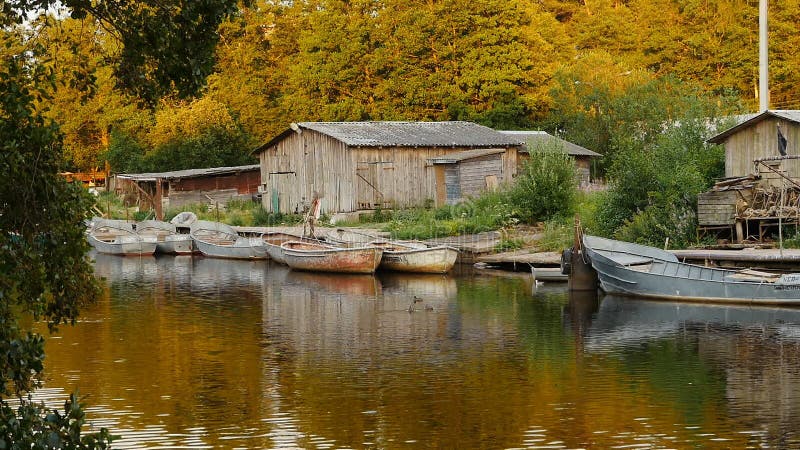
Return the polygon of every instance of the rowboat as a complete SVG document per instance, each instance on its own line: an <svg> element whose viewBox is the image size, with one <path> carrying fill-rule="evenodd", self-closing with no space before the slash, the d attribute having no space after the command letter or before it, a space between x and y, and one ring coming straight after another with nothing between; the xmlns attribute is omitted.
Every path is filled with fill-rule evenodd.
<svg viewBox="0 0 800 450"><path fill-rule="evenodd" d="M286 264L281 246L283 243L291 241L312 242L320 243L321 241L283 232L268 232L262 234L261 237L262 242L265 247L270 258L275 261L282 264Z"/></svg>
<svg viewBox="0 0 800 450"><path fill-rule="evenodd" d="M445 273L452 269L458 256L458 250L447 246L441 246L429 247L424 244L416 242L374 241L368 244L383 248L383 254L379 268L385 270L422 273Z"/></svg>
<svg viewBox="0 0 800 450"><path fill-rule="evenodd" d="M259 237L242 237L231 227L222 223L206 221L197 221L191 227L191 235L198 250L205 256L217 258L242 259L268 259L267 249Z"/></svg>
<svg viewBox="0 0 800 450"><path fill-rule="evenodd" d="M148 220L135 223L135 228L138 233L143 236L151 236L155 237L157 241L156 252L166 254L191 254L194 250L194 242L192 236L187 233L180 233L178 228L175 224L154 220Z"/></svg>
<svg viewBox="0 0 800 450"><path fill-rule="evenodd" d="M157 243L156 238L152 236L143 236L137 233L133 223L121 220L99 219L92 220L92 225L87 234L87 239L91 246L101 253L128 256L132 255L137 256L154 254Z"/></svg>
<svg viewBox="0 0 800 450"><path fill-rule="evenodd" d="M321 243L294 241L288 241L281 245L285 262L291 269L314 271L350 273L374 273L381 261L383 251L380 247L370 246L345 248Z"/></svg>
<svg viewBox="0 0 800 450"><path fill-rule="evenodd" d="M582 240L584 253L597 273L600 286L607 294L630 295L660 299L754 304L800 305L800 273L786 274L775 274L747 269L737 270L708 267L680 262L674 254L657 248L592 236L584 235Z"/></svg>

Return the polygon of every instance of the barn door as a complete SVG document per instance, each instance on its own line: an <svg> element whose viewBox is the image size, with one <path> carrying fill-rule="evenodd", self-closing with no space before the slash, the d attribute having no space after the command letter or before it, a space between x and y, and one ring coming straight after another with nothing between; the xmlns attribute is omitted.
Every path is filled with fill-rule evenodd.
<svg viewBox="0 0 800 450"><path fill-rule="evenodd" d="M295 172L276 172L269 174L270 184L269 199L270 197L270 206L269 210L274 213L287 212L292 212L293 204L294 200L292 194L293 190L292 187L296 180L296 176Z"/></svg>
<svg viewBox="0 0 800 450"><path fill-rule="evenodd" d="M359 209L373 209L377 207L384 207L386 203L386 199L382 187L382 181L384 165L393 163L391 162L361 162L357 164L356 175L358 183L357 195L357 201Z"/></svg>
<svg viewBox="0 0 800 450"><path fill-rule="evenodd" d="M455 164L446 166L445 171L445 179L446 203L450 205L456 204L461 198L461 191L459 171L459 166Z"/></svg>

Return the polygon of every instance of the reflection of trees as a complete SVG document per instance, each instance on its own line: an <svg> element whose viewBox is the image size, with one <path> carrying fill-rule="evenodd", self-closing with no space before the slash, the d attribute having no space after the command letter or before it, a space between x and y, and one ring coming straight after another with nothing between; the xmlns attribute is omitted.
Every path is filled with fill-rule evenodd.
<svg viewBox="0 0 800 450"><path fill-rule="evenodd" d="M117 428L135 428L141 423L164 424L167 431L175 432L188 422L206 428L212 435L222 427L258 419L262 385L252 374L261 371L260 342L252 337L260 334L261 288L265 269L263 263L228 261L226 266L204 259L185 257L143 258L97 257L96 272L107 279L106 295L96 307L87 308L78 327L61 327L60 338L47 340L47 367L80 368L76 374L47 370L47 385L77 387L83 392L90 392L92 404L118 411L125 410L132 414L109 413L119 421ZM74 351L73 343L81 343L81 351Z"/></svg>

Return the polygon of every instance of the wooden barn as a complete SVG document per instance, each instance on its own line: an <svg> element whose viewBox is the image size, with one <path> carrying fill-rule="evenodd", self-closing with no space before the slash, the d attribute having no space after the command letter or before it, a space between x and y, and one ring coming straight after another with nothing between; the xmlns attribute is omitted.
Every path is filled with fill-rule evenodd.
<svg viewBox="0 0 800 450"><path fill-rule="evenodd" d="M747 240L763 241L780 224L800 225L800 146L800 110L768 110L761 113L741 117L738 124L708 139L708 143L725 145L725 179L719 181L710 191L698 195L698 234L706 234L713 231L716 235L729 236L738 243ZM780 149L779 141L784 141Z"/></svg>
<svg viewBox="0 0 800 450"><path fill-rule="evenodd" d="M201 203L225 205L230 199L251 199L257 194L261 183L260 166L256 164L243 166L194 169L156 173L116 174L113 189L118 193L123 194L127 202L135 204L143 211L155 210L156 218L162 218L164 208L179 208L183 205Z"/></svg>
<svg viewBox="0 0 800 450"><path fill-rule="evenodd" d="M578 145L552 135L543 131L499 131L502 133L519 138L527 144L521 150L518 159L520 165L524 164L530 157L528 148L559 146L563 148L573 159L575 164L577 182L580 187L588 186L591 182L591 163L593 159L601 157L603 155Z"/></svg>
<svg viewBox="0 0 800 450"><path fill-rule="evenodd" d="M469 122L452 121L448 122L308 122L293 124L285 131L257 149L261 165L263 203L266 209L287 213L300 212L307 208L315 195L321 199L322 211L330 213L349 212L367 209L407 207L419 205L438 199L437 192L447 191L441 178L437 180L437 165L431 161L435 158L477 149L495 151L500 165L499 172L485 175L494 175L498 182L511 179L517 171L517 150L524 142L517 137L503 134L484 126Z"/></svg>
<svg viewBox="0 0 800 450"><path fill-rule="evenodd" d="M756 159L781 156L778 150L778 128L787 141L786 151L788 155L800 155L800 110L768 110L759 114L747 116L737 125L708 139L708 143L725 145L725 177L732 177L746 176L756 172L754 165ZM800 177L800 159L782 161L782 170L786 171L791 177Z"/></svg>

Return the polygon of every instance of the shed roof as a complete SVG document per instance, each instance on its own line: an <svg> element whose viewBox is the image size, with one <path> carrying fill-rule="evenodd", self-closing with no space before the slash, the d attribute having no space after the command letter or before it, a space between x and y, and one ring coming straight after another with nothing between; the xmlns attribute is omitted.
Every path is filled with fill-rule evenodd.
<svg viewBox="0 0 800 450"><path fill-rule="evenodd" d="M408 122L374 121L372 122L301 122L295 124L265 144L257 148L256 152L264 151L293 132L301 132L305 129L318 132L338 140L351 147L469 147L476 148L523 146L524 141L515 136L505 135L485 126L470 122L460 121L426 122Z"/></svg>
<svg viewBox="0 0 800 450"><path fill-rule="evenodd" d="M571 156L603 157L598 153L578 145L552 135L544 131L500 131L500 133L518 137L525 142L535 144L545 144L554 141L554 140L562 145L567 153Z"/></svg>
<svg viewBox="0 0 800 450"><path fill-rule="evenodd" d="M796 123L800 123L800 110L767 110L758 114L741 116L741 119L738 124L708 139L707 142L714 144L722 144L731 135L771 117L787 120Z"/></svg>
<svg viewBox="0 0 800 450"><path fill-rule="evenodd" d="M124 174L118 174L116 178L123 179L129 179L135 181L155 181L158 179L165 179L172 180L210 176L226 175L241 172L255 170L260 170L260 164L253 165L196 169L191 169L175 171L156 173Z"/></svg>
<svg viewBox="0 0 800 450"><path fill-rule="evenodd" d="M452 164L471 159L497 154L504 153L505 149L474 149L463 151L450 153L445 155L438 156L433 158L429 158L428 161L433 164Z"/></svg>

